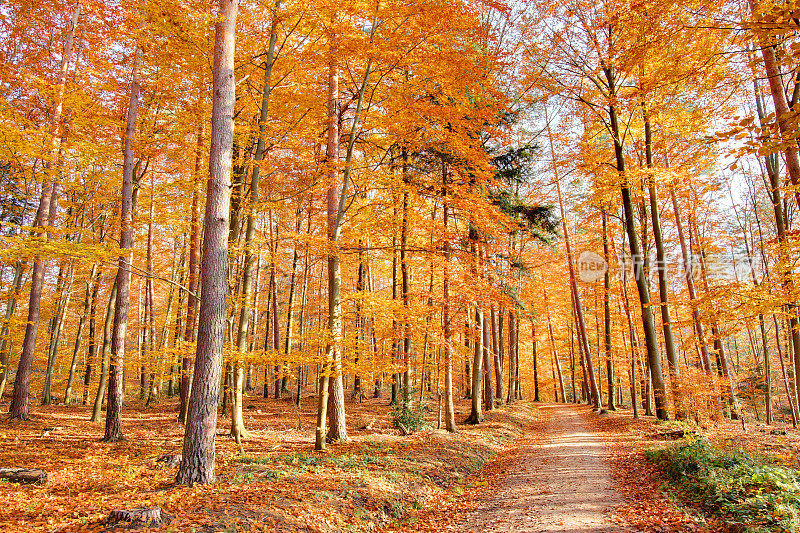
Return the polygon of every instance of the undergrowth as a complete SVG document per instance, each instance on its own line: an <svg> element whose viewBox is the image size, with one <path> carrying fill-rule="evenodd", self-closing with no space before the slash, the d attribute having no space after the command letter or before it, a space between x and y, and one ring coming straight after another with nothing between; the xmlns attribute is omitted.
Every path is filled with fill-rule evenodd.
<svg viewBox="0 0 800 533"><path fill-rule="evenodd" d="M647 455L658 463L674 484L680 489L682 496L741 531L749 533L797 532L800 525L800 474L795 470L773 464L766 458L751 455L743 451L728 452L714 446L704 439L699 438L689 442L647 451Z"/></svg>
<svg viewBox="0 0 800 533"><path fill-rule="evenodd" d="M400 404L392 406L391 413L394 426L401 429L405 432L412 433L427 427L425 417L428 410L427 403L422 401L411 401L404 404Z"/></svg>

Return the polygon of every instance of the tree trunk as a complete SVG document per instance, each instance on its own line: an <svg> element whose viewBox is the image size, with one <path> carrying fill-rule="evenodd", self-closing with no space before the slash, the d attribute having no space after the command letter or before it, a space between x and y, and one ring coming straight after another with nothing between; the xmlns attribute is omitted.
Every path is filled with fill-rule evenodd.
<svg viewBox="0 0 800 533"><path fill-rule="evenodd" d="M465 423L472 424L478 424L484 420L482 405L483 363L482 345L483 343L483 313L480 308L476 308L475 313L475 329L473 332L473 361L471 371L471 412Z"/></svg>
<svg viewBox="0 0 800 533"><path fill-rule="evenodd" d="M46 370L41 401L41 405L50 405L53 397L52 392L52 383L56 360L62 332L71 297L71 289L74 273L74 262L70 261L65 275L57 286L57 290L59 297L55 315L52 320L53 325L49 344Z"/></svg>
<svg viewBox="0 0 800 533"><path fill-rule="evenodd" d="M604 275L603 306L604 310L604 345L606 356L608 392L607 398L608 410L612 411L616 410L615 399L615 375L613 362L612 345L611 319L610 306L610 274L608 265L610 265L609 245L607 221L607 213L604 207L601 211L603 234L603 243L604 257L607 266Z"/></svg>
<svg viewBox="0 0 800 533"><path fill-rule="evenodd" d="M92 291L89 315L89 337L87 349L86 364L84 376L84 384L82 402L84 406L88 404L89 391L93 370L96 360L97 351L96 332L96 318L97 298L99 290L100 280L100 274L98 271Z"/></svg>
<svg viewBox="0 0 800 533"><path fill-rule="evenodd" d="M200 289L199 282L200 250L200 196L203 182L201 178L204 142L204 124L202 119L198 116L198 127L196 147L194 173L192 177L192 204L191 211L187 301L186 322L184 332L184 342L191 343L195 341L196 323ZM193 362L191 357L184 355L181 359L180 394L180 403L178 419L180 423L185 424L192 387L193 369Z"/></svg>
<svg viewBox="0 0 800 533"><path fill-rule="evenodd" d="M140 91L139 73L142 53L138 46L135 51L132 78L129 89L130 98L124 142L124 155L121 206L120 248L123 252L120 257L116 281L117 291L112 338L104 441L113 442L123 439L121 420L121 410L124 399L124 361L130 294L132 251L134 238L132 225L133 219L132 208L135 173L134 160L134 147Z"/></svg>
<svg viewBox="0 0 800 533"><path fill-rule="evenodd" d="M214 56L211 143L209 162L210 176L208 187L204 225L202 276L203 291L200 303L195 369L187 416L182 459L176 478L176 483L186 485L197 483L209 484L214 481L215 444L214 440L217 422L217 406L227 306L226 300L228 261L227 238L229 220L235 93L234 59L236 18L238 9L238 0L220 0L215 28L215 52Z"/></svg>
<svg viewBox="0 0 800 533"><path fill-rule="evenodd" d="M324 450L326 437L335 440L347 437L344 415L344 394L341 372L341 356L340 345L342 333L341 300L341 273L338 253L333 247L338 238L339 230L338 226L340 198L338 188L338 140L339 135L338 120L338 99L339 95L338 78L338 67L335 62L336 51L332 45L328 76L327 133L326 159L331 168L328 173L329 184L326 195L327 207L328 238L332 248L328 258L328 328L330 336L325 353L325 361L322 367L317 419L315 450ZM329 416L331 428L327 428Z"/></svg>
<svg viewBox="0 0 800 533"><path fill-rule="evenodd" d="M650 301L650 295L647 277L644 270L643 257L635 227L633 200L626 171L621 134L619 128L616 105L612 102L608 107L611 132L613 139L617 171L621 182L620 186L625 219L625 226L628 237L636 284L639 295L647 356L653 385L656 408L656 415L661 421L669 418L667 407L666 388L663 377L657 339ZM604 68L609 87L609 93L616 99L615 76L610 68Z"/></svg>
<svg viewBox="0 0 800 533"><path fill-rule="evenodd" d="M15 419L28 420L29 414L30 379L39 324L39 315L46 263L42 257L35 255L33 267L25 336L15 378L14 392L9 411L10 418ZM59 150L59 142L61 138L59 134L67 73L73 54L73 43L75 30L81 11L81 5L78 3L69 24L66 33L50 124L48 156L45 161L45 175L34 227L43 228L50 215L52 197L56 187L57 172L53 165Z"/></svg>
<svg viewBox="0 0 800 533"><path fill-rule="evenodd" d="M580 353L585 354L586 359L583 363L587 372L587 378L589 382L589 389L594 407L599 410L603 410L603 404L596 378L592 361L583 309L577 287L577 281L574 269L574 257L572 251L570 235L567 228L566 213L561 192L559 173L549 123L547 121L547 129L550 142L550 149L552 160L552 166L555 177L556 188L561 215L562 228L564 235L571 293L574 305L575 317L578 333L578 339L580 346Z"/></svg>
<svg viewBox="0 0 800 533"><path fill-rule="evenodd" d="M483 313L483 344L482 348L483 360L483 380L484 378L483 395L484 407L486 411L494 410L494 390L492 376L493 367L492 363L493 357L491 351L491 336L490 313Z"/></svg>
<svg viewBox="0 0 800 533"><path fill-rule="evenodd" d="M0 331L0 398L2 398L4 392L8 381L10 353L12 349L12 343L9 337L10 331L10 323L14 315L23 283L23 275L25 267L25 262L18 260L15 264L14 276L12 281L11 294L6 304L5 316L3 321L3 325Z"/></svg>
<svg viewBox="0 0 800 533"><path fill-rule="evenodd" d="M445 427L448 432L457 432L453 399L452 362L452 335L450 289L451 248L448 231L450 212L450 202L448 198L448 184L449 184L447 167L443 160L442 164L443 186L443 226L445 262L443 276L443 297L444 301L443 314L444 338L445 372Z"/></svg>
<svg viewBox="0 0 800 533"><path fill-rule="evenodd" d="M767 33L763 31L757 32L767 78L770 88L780 135L783 140L786 168L788 174L795 191L795 202L800 208L800 157L796 140L796 134L791 112L788 104L779 64L776 58L775 51ZM757 21L761 19L759 11L758 0L749 0L751 10Z"/></svg>
<svg viewBox="0 0 800 533"><path fill-rule="evenodd" d="M668 276L664 243L658 203L658 197L655 182L651 173L646 179L648 187L650 215L652 222L656 253L659 288L659 304L661 315L665 351L668 363L676 418L682 420L686 418L686 411L678 359L676 354L669 307ZM646 158L647 169L652 169L654 165L653 158L653 146L650 117L647 107L643 105L643 114L645 130Z"/></svg>
<svg viewBox="0 0 800 533"><path fill-rule="evenodd" d="M497 402L502 403L504 394L503 385L504 376L503 375L503 368L500 350L500 338L501 334L499 330L498 320L499 316L494 305L491 305L491 323L492 327L491 334L492 340L493 356L495 379L495 389L494 394ZM538 376L535 371L536 387L538 392ZM534 356L534 368L536 365L536 359ZM534 351L535 349L535 338L534 340ZM538 397L538 393L535 395Z"/></svg>
<svg viewBox="0 0 800 533"><path fill-rule="evenodd" d="M116 307L117 289L117 283L115 278L110 293L104 322L101 367L101 373L92 412L91 421L96 422L100 420L103 400L107 388L109 365L110 367L111 345L111 341L113 333L114 312Z"/></svg>
<svg viewBox="0 0 800 533"><path fill-rule="evenodd" d="M99 284L98 265L94 263L90 274L86 289L86 295L84 303L84 309L79 321L69 372L68 382L66 387L64 401L67 406L72 402L72 391L78 363L78 355L80 351L83 332L86 324L90 309L93 305L93 301L96 296ZM87 359L92 354L88 354Z"/></svg>

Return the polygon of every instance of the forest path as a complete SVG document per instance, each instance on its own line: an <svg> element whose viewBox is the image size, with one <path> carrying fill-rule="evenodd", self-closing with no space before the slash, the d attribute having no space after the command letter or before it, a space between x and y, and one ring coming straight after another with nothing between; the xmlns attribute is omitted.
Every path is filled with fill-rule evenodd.
<svg viewBox="0 0 800 533"><path fill-rule="evenodd" d="M535 429L538 434L515 451L504 476L493 483L493 490L487 492L466 515L464 521L452 528L459 531L518 532L556 532L567 533L590 532L604 533L631 531L609 519L608 512L621 503L622 497L615 489L609 465L609 445L593 429L587 418L593 415L588 407L562 404L540 404L542 419Z"/></svg>

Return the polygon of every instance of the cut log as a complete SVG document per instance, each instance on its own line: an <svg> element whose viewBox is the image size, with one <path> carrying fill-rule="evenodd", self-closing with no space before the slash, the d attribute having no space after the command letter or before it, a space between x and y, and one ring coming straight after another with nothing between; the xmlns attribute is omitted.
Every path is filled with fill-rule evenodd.
<svg viewBox="0 0 800 533"><path fill-rule="evenodd" d="M44 470L25 468L0 468L0 478L9 482L23 484L32 484L39 483L44 484L47 480L47 474Z"/></svg>
<svg viewBox="0 0 800 533"><path fill-rule="evenodd" d="M168 524L171 521L172 517L164 512L160 507L149 508L144 507L127 510L115 510L110 513L105 522L107 526L110 525L125 524L136 527L146 526L149 527L157 527Z"/></svg>

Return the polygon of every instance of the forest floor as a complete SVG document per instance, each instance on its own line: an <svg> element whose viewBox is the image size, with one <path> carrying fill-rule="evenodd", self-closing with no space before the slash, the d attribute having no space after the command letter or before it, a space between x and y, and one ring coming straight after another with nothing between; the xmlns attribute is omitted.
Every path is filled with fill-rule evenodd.
<svg viewBox="0 0 800 533"><path fill-rule="evenodd" d="M113 531L104 521L111 510L159 506L173 518L169 524L157 530L182 532L251 531L560 531L564 532L657 531L725 531L669 496L663 477L642 452L646 447L664 443L655 439L656 422L651 418L633 421L628 411L599 416L586 407L519 402L487 413L487 420L478 426L461 425L470 407L463 399L456 406L459 433L453 435L431 427L405 437L393 427L386 398L348 403L349 443L331 445L326 453L313 453L314 399L306 397L299 411L289 401L247 397L245 420L252 434L240 450L226 435L229 419L220 418L217 443L217 481L213 486L174 487L175 467L162 468L157 460L166 454L180 454L184 429L175 420L176 403L172 399L147 408L133 403L123 411L123 424L127 440L113 444L101 443L103 424L88 422L89 408L81 406L33 407L33 420L25 423L0 419L0 467L42 468L50 474L46 485L0 484L0 530L18 532ZM763 448L798 436L773 437L765 429L751 428L731 441ZM436 405L427 417L434 428L438 424ZM736 428L718 429L727 439Z"/></svg>

